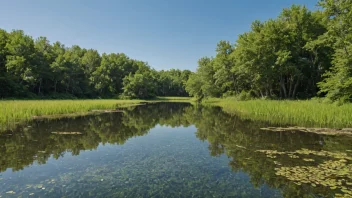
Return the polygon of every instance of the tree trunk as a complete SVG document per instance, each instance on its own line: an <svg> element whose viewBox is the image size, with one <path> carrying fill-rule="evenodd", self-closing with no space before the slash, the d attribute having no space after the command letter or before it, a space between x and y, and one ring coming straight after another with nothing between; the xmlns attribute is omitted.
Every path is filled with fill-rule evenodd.
<svg viewBox="0 0 352 198"><path fill-rule="evenodd" d="M292 96L293 88L293 84L294 78L293 76L290 80L289 91L288 97L291 98Z"/></svg>
<svg viewBox="0 0 352 198"><path fill-rule="evenodd" d="M287 92L285 84L283 78L280 79L280 84L284 94L284 98L287 98ZM280 91L281 93L281 88Z"/></svg>
<svg viewBox="0 0 352 198"><path fill-rule="evenodd" d="M264 98L262 90L260 90L260 94L262 98Z"/></svg>
<svg viewBox="0 0 352 198"><path fill-rule="evenodd" d="M40 78L38 90L38 95L42 94L41 93L41 92L42 78L41 80Z"/></svg>
<svg viewBox="0 0 352 198"><path fill-rule="evenodd" d="M294 98L296 94L299 83L300 79L298 77L296 84L295 84L292 96L292 98Z"/></svg>
<svg viewBox="0 0 352 198"><path fill-rule="evenodd" d="M278 90L280 90L279 94L281 99L282 97L282 89L280 84L280 89Z"/></svg>
<svg viewBox="0 0 352 198"><path fill-rule="evenodd" d="M66 89L66 93L68 93L69 85L70 84L67 84Z"/></svg>
<svg viewBox="0 0 352 198"><path fill-rule="evenodd" d="M54 93L56 93L57 89L57 80L55 80L54 87Z"/></svg>

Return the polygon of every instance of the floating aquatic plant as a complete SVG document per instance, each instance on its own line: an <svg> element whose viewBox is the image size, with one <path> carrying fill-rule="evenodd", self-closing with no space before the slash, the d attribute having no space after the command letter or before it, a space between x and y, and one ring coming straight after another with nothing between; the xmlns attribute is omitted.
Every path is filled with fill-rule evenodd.
<svg viewBox="0 0 352 198"><path fill-rule="evenodd" d="M276 173L275 174L279 176L283 176L297 185L301 185L305 184L315 188L316 187L324 187L336 191L335 197L345 197L352 196L352 164L349 162L352 161L352 157L345 153L338 152L320 151L309 150L304 148L302 149L290 152L282 152L274 150L256 150L259 152L266 154L270 158L276 158L277 155L283 156L285 155L291 158L295 158L296 159L300 158L299 155L304 156L306 155L325 158L325 161L315 166L281 166L281 162L275 161L273 163L282 167L275 168ZM315 160L310 158L301 158L305 162L315 162Z"/></svg>

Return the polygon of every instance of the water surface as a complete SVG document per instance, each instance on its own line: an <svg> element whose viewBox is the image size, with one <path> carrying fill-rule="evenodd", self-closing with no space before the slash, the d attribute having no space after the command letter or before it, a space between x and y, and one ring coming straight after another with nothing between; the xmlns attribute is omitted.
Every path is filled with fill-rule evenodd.
<svg viewBox="0 0 352 198"><path fill-rule="evenodd" d="M347 136L327 136L305 133L282 133L263 131L259 128L268 126L267 123L250 121L226 114L218 108L195 106L185 103L159 103L131 108L122 113L111 113L64 119L34 121L11 132L7 132L0 136L0 196L5 197L205 197L331 197L349 194L349 183L352 179L348 175L328 176L336 181L336 188L332 189L319 181L312 186L312 181L302 182L299 174L292 178L288 177L282 169L296 167L318 167L327 162L346 161L335 168L349 168L352 160L352 139ZM81 135L59 135L51 132L81 132Z"/></svg>

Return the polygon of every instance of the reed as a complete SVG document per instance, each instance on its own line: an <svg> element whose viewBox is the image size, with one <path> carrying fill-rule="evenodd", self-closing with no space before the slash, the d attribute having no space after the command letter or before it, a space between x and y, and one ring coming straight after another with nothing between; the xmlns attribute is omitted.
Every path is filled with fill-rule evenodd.
<svg viewBox="0 0 352 198"><path fill-rule="evenodd" d="M16 124L26 121L30 120L34 116L46 116L50 115L71 114L87 113L88 112L95 109L114 109L118 107L126 106L139 103L143 100L14 100L12 101L6 100L4 101L0 101L0 130L4 130L10 128Z"/></svg>
<svg viewBox="0 0 352 198"><path fill-rule="evenodd" d="M352 127L352 104L345 104L338 106L334 104L328 104L313 100L289 101L261 100L238 101L229 99L208 99L202 103L209 105L213 105L222 107L224 111L232 114L236 114L246 119L265 121L277 125L293 125L307 127L322 127L341 128Z"/></svg>

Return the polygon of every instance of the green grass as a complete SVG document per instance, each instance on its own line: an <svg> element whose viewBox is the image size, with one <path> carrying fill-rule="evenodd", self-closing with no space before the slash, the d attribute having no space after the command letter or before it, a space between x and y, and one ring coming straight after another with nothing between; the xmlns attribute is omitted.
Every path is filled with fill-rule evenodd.
<svg viewBox="0 0 352 198"><path fill-rule="evenodd" d="M253 120L266 121L272 124L287 125L292 125L308 127L330 127L335 128L352 127L352 104L346 104L339 106L332 104L319 103L318 101L284 101L262 100L239 101L228 99L208 99L202 103L206 105L219 106L226 112L239 115L244 118ZM8 100L6 101L0 101L0 130L8 129L21 122L30 120L35 116L70 115L80 115L85 114L94 109L114 109L117 107L128 106L142 102L146 100L14 100L12 101ZM158 102L162 101L169 102L193 102L193 99L189 97L159 97L153 102Z"/></svg>
<svg viewBox="0 0 352 198"><path fill-rule="evenodd" d="M208 99L203 102L203 104L219 106L226 112L239 115L244 118L253 120L266 121L272 124L287 125L293 125L307 127L330 127L335 128L352 127L352 104L346 104L339 106L332 104L321 103L313 100L297 101L284 101L262 100L239 101L228 99Z"/></svg>
<svg viewBox="0 0 352 198"><path fill-rule="evenodd" d="M96 109L113 109L124 106L132 105L143 101L141 100L15 100L11 101L7 100L5 101L0 101L0 130L8 129L12 127L16 124L29 120L34 116L48 116L52 115L73 114L83 114Z"/></svg>
<svg viewBox="0 0 352 198"><path fill-rule="evenodd" d="M88 114L90 110L95 110L114 109L118 107L130 106L142 102L149 102L145 100L124 100L104 99L99 100L6 100L0 101L0 131L13 128L17 124L22 123L31 119L36 116L53 117L72 116L83 115ZM151 102L191 102L192 97L159 97L150 101Z"/></svg>

